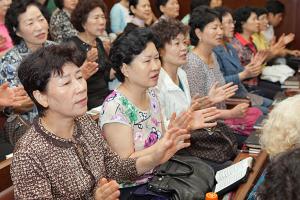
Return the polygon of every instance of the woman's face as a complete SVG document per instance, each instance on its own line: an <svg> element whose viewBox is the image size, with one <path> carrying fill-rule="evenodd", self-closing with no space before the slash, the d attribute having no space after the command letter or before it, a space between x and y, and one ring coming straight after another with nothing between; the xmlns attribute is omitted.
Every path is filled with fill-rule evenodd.
<svg viewBox="0 0 300 200"><path fill-rule="evenodd" d="M17 29L16 33L19 37L23 38L26 44L29 48L33 46L39 46L43 44L47 39L48 35L48 24L45 18L41 12L39 8L34 5L31 5L27 7L26 11L18 16L18 19L19 25Z"/></svg>
<svg viewBox="0 0 300 200"><path fill-rule="evenodd" d="M211 8L214 8L222 6L222 0L211 0L210 5Z"/></svg>
<svg viewBox="0 0 300 200"><path fill-rule="evenodd" d="M245 23L244 22L242 29L243 27L243 32L247 31L248 32L251 34L258 32L259 26L259 21L258 21L256 13L252 12L251 14Z"/></svg>
<svg viewBox="0 0 300 200"><path fill-rule="evenodd" d="M215 19L214 21L207 24L204 28L203 32L199 31L198 37L200 36L199 40L200 44L202 42L210 46L212 46L214 47L219 45L222 44L223 40L223 31L221 23L219 20L220 19Z"/></svg>
<svg viewBox="0 0 300 200"><path fill-rule="evenodd" d="M259 24L259 31L263 31L267 30L268 26L269 26L269 22L268 19L267 14L263 14L262 16L261 14L258 18Z"/></svg>
<svg viewBox="0 0 300 200"><path fill-rule="evenodd" d="M122 73L126 76L125 81L127 81L139 87L147 89L151 87L153 87L157 85L158 78L161 66L161 63L159 59L159 54L153 42L149 42L144 50L132 60L132 62L126 66L122 66Z"/></svg>
<svg viewBox="0 0 300 200"><path fill-rule="evenodd" d="M146 20L150 18L151 16L152 11L151 10L151 6L149 0L139 0L138 5L137 3L136 7L131 6L131 8L130 8L134 15L138 18L143 19L141 20Z"/></svg>
<svg viewBox="0 0 300 200"><path fill-rule="evenodd" d="M83 27L87 33L96 37L102 35L105 30L106 26L106 20L105 15L103 11L100 7L97 7L95 8L89 12L87 19Z"/></svg>
<svg viewBox="0 0 300 200"><path fill-rule="evenodd" d="M4 17L7 11L10 6L10 5L12 2L12 0L0 0L0 16Z"/></svg>
<svg viewBox="0 0 300 200"><path fill-rule="evenodd" d="M230 39L233 38L234 34L235 21L233 19L231 14L229 13L226 14L226 15L222 17L222 23L224 35L225 37Z"/></svg>
<svg viewBox="0 0 300 200"><path fill-rule="evenodd" d="M162 59L163 65L167 63L177 67L179 67L182 65L186 64L187 60L187 43L186 38L181 32L176 38L165 44L164 48L160 51L160 55Z"/></svg>
<svg viewBox="0 0 300 200"><path fill-rule="evenodd" d="M168 1L165 6L161 6L161 10L165 16L172 18L175 18L179 16L179 12L180 6L178 2L178 0L168 0Z"/></svg>
<svg viewBox="0 0 300 200"><path fill-rule="evenodd" d="M78 0L64 0L63 3L64 6L63 6L65 10L69 11L71 13L75 8L78 2Z"/></svg>
<svg viewBox="0 0 300 200"><path fill-rule="evenodd" d="M43 97L43 102L38 102L43 106L48 108L46 114L50 112L55 114L55 116L70 117L76 117L84 114L87 110L87 86L86 82L83 78L79 67L72 63L65 63L62 69L63 73L61 76L57 74L53 74L50 79L47 86L47 91L44 93L42 93Z"/></svg>

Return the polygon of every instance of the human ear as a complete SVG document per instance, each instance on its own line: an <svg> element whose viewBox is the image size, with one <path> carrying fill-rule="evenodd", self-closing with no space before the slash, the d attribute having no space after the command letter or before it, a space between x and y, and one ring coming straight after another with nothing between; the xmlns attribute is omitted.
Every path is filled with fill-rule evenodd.
<svg viewBox="0 0 300 200"><path fill-rule="evenodd" d="M33 95L36 101L45 108L47 108L49 106L48 101L47 95L42 93L38 90L34 90L36 91L33 91Z"/></svg>
<svg viewBox="0 0 300 200"><path fill-rule="evenodd" d="M126 77L130 76L129 75L128 69L128 65L124 63L123 62L121 69L122 74Z"/></svg>

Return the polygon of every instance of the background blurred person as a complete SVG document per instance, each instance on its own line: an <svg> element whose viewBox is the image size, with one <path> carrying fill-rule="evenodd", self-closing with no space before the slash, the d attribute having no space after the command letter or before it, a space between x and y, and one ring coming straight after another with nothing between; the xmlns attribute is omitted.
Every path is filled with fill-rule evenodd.
<svg viewBox="0 0 300 200"><path fill-rule="evenodd" d="M52 13L50 21L50 27L49 32L50 30L51 37L55 42L60 43L66 41L70 38L77 35L77 31L73 26L70 20L71 15L76 6L78 2L78 0L55 0L55 3L58 9L57 9Z"/></svg>

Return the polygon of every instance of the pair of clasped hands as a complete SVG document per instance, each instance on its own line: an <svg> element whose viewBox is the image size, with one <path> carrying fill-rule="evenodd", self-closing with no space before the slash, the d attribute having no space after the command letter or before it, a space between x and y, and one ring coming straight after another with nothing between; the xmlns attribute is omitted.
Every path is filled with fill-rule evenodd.
<svg viewBox="0 0 300 200"><path fill-rule="evenodd" d="M22 86L12 87L10 89L8 81L6 82L1 85L0 86L0 108L2 109L5 107L12 107L16 113L22 113L31 110L33 106L33 103Z"/></svg>

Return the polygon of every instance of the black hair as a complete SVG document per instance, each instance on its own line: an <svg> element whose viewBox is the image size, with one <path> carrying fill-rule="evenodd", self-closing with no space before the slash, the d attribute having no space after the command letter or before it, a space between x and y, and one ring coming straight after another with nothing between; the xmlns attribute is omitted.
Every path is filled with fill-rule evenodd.
<svg viewBox="0 0 300 200"><path fill-rule="evenodd" d="M130 64L136 56L140 54L146 47L146 46L149 42L153 42L157 47L159 41L157 37L153 34L150 28L136 28L132 30L131 31L125 32L118 37L113 43L111 48L109 57L111 61L112 66L116 73L115 75L120 82L124 82L125 78L121 70L123 63L128 64Z"/></svg>
<svg viewBox="0 0 300 200"><path fill-rule="evenodd" d="M38 7L43 15L41 4L37 2L34 0L14 0L7 11L7 12L5 16L5 25L8 30L10 36L14 44L14 45L18 45L23 39L16 34L17 31L19 27L19 23L18 18L21 14L25 13L27 9L30 5L34 5L34 6Z"/></svg>
<svg viewBox="0 0 300 200"><path fill-rule="evenodd" d="M128 0L129 2L129 13L130 15L134 15L131 9L131 7L132 5L135 9L136 7L139 2L139 0Z"/></svg>
<svg viewBox="0 0 300 200"><path fill-rule="evenodd" d="M284 13L285 11L285 5L281 2L277 0L268 0L266 4L266 8L268 12L269 13L273 13L275 15L279 13Z"/></svg>
<svg viewBox="0 0 300 200"><path fill-rule="evenodd" d="M170 0L156 0L156 5L157 9L160 14L163 14L161 10L160 11L160 6L165 6L168 2Z"/></svg>
<svg viewBox="0 0 300 200"><path fill-rule="evenodd" d="M190 8L190 12L192 12L196 7L201 6L208 6L209 8L211 1L212 0L191 0Z"/></svg>
<svg viewBox="0 0 300 200"><path fill-rule="evenodd" d="M257 17L262 16L260 15L268 14L268 12L266 8L254 8L254 10L257 15Z"/></svg>
<svg viewBox="0 0 300 200"><path fill-rule="evenodd" d="M198 27L201 31L203 31L206 25L216 20L217 19L219 19L218 14L215 10L210 8L206 6L200 6L193 10L192 14L191 12L190 22L189 20L190 32L190 38L191 44L195 46L198 44L199 40L199 39L196 34L195 31Z"/></svg>
<svg viewBox="0 0 300 200"><path fill-rule="evenodd" d="M222 22L222 18L228 14L232 15L231 14L231 10L229 8L225 7L217 7L216 9L215 7L215 11L217 11L219 15L218 15L221 22Z"/></svg>
<svg viewBox="0 0 300 200"><path fill-rule="evenodd" d="M300 184L300 150L299 148L293 149L286 152L277 156L270 162L266 170L265 179L261 186L259 188L257 192L257 199L270 200L278 199L293 200L300 200L299 192Z"/></svg>
<svg viewBox="0 0 300 200"><path fill-rule="evenodd" d="M41 92L46 92L48 83L52 75L55 74L62 75L63 73L62 67L65 63L69 62L73 63L78 66L80 66L83 64L84 58L77 49L74 45L68 44L64 44L60 45L52 45L45 47L39 49L25 58L18 69L18 76L25 90L29 96L35 104L38 110L40 116L44 116L46 108L39 104L33 96L33 92L37 90Z"/></svg>
<svg viewBox="0 0 300 200"><path fill-rule="evenodd" d="M160 42L160 43L157 44L160 46L156 46L159 50L159 48L163 48L166 43L169 43L174 39L180 34L181 34L185 35L188 31L188 27L181 22L181 21L174 19L163 19L161 20L160 20L151 27L152 30L155 35L159 38Z"/></svg>
<svg viewBox="0 0 300 200"><path fill-rule="evenodd" d="M235 27L235 32L240 33L244 32L243 31L243 27L242 27L244 23L248 20L252 13L256 13L255 12L254 8L245 6L247 7L245 7L239 8L234 11L233 16L233 17L236 22Z"/></svg>
<svg viewBox="0 0 300 200"><path fill-rule="evenodd" d="M62 9L64 8L64 0L54 0L54 2L57 8Z"/></svg>

